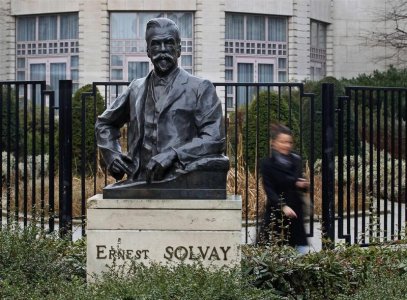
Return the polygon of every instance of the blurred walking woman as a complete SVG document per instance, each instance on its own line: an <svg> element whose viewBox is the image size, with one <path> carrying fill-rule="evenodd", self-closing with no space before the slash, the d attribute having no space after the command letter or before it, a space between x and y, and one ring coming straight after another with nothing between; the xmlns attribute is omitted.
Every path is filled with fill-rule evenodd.
<svg viewBox="0 0 407 300"><path fill-rule="evenodd" d="M282 125L273 125L271 132L271 156L262 160L260 164L260 168L263 180L263 184L267 197L266 206L261 235L262 242L270 242L270 232L273 238L277 235L277 241L287 243L291 246L295 247L299 252L304 253L308 250L304 222L303 201L301 193L307 189L310 184L302 177L302 164L300 156L292 152L293 144L293 137L290 129Z"/></svg>

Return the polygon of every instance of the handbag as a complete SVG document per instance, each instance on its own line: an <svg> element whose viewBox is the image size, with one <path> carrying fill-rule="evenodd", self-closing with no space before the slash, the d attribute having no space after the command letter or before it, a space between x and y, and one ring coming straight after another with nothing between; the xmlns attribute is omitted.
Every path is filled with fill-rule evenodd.
<svg viewBox="0 0 407 300"><path fill-rule="evenodd" d="M314 207L310 200L310 199L307 194L303 193L302 194L302 205L303 213L304 217L310 217L314 212Z"/></svg>

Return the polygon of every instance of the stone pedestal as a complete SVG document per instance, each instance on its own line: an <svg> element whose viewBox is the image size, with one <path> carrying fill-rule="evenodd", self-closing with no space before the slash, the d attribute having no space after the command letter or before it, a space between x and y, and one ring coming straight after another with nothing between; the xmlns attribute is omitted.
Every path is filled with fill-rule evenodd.
<svg viewBox="0 0 407 300"><path fill-rule="evenodd" d="M87 270L90 277L92 273L99 274L114 263L118 265L129 263L133 260L149 265L152 261L165 264L181 263L193 263L199 260L205 265L221 266L226 265L232 266L240 262L241 220L241 198L233 196L225 200L181 200L115 199L103 199L103 195L96 195L88 199L87 218Z"/></svg>

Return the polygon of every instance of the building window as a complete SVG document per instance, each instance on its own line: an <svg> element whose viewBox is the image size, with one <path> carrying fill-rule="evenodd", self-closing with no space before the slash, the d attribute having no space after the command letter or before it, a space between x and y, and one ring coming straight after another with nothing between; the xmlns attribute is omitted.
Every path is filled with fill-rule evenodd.
<svg viewBox="0 0 407 300"><path fill-rule="evenodd" d="M225 46L225 82L232 82L261 83L284 82L287 80L288 61L287 38L287 18L273 16L230 13L226 13ZM226 101L229 107L233 107L235 103L241 105L250 100L255 90L250 87L246 92L245 88L227 89L227 97Z"/></svg>
<svg viewBox="0 0 407 300"><path fill-rule="evenodd" d="M58 84L60 79L72 79L74 90L78 89L79 71L79 60L78 56L79 50L79 37L78 14L74 13L66 14L45 15L16 17L16 76L18 80L46 80L47 84L56 92L56 102L58 102Z"/></svg>
<svg viewBox="0 0 407 300"><path fill-rule="evenodd" d="M310 68L311 80L320 80L326 76L326 42L327 24L320 22L315 21L311 21L311 26L310 30L311 36L310 61Z"/></svg>
<svg viewBox="0 0 407 300"><path fill-rule="evenodd" d="M244 34L244 15L236 14L231 14L227 13L226 16L226 35L225 37L228 41L228 39L235 40L243 40L245 39Z"/></svg>
<svg viewBox="0 0 407 300"><path fill-rule="evenodd" d="M153 67L146 53L147 50L145 38L145 30L147 22L152 18L161 17L166 17L174 21L179 26L181 37L181 57L179 63L188 72L193 73L193 54L194 50L193 43L193 13L189 12L159 12L155 13L151 12L147 13L131 12L115 12L110 14L111 25L110 32L110 79L113 81L129 81L146 76Z"/></svg>
<svg viewBox="0 0 407 300"><path fill-rule="evenodd" d="M57 16L55 15L51 15L47 16L39 16L38 19L38 40L43 40L41 41L48 40L56 40L58 39L57 34L58 25L57 24Z"/></svg>
<svg viewBox="0 0 407 300"><path fill-rule="evenodd" d="M265 17L263 16L259 16L250 15L246 16L246 34L247 40L257 40L264 41L265 39Z"/></svg>

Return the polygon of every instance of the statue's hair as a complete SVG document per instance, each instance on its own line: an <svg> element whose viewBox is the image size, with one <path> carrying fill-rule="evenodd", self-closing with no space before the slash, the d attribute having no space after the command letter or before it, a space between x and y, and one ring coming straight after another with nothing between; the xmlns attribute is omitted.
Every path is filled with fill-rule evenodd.
<svg viewBox="0 0 407 300"><path fill-rule="evenodd" d="M178 27L176 23L170 19L166 18L156 18L149 20L146 26L145 39L148 43L149 36L150 34L150 30L158 27L159 28L164 28L168 27L169 31L174 35L177 42L178 43L180 43L181 39L180 38L180 32Z"/></svg>

